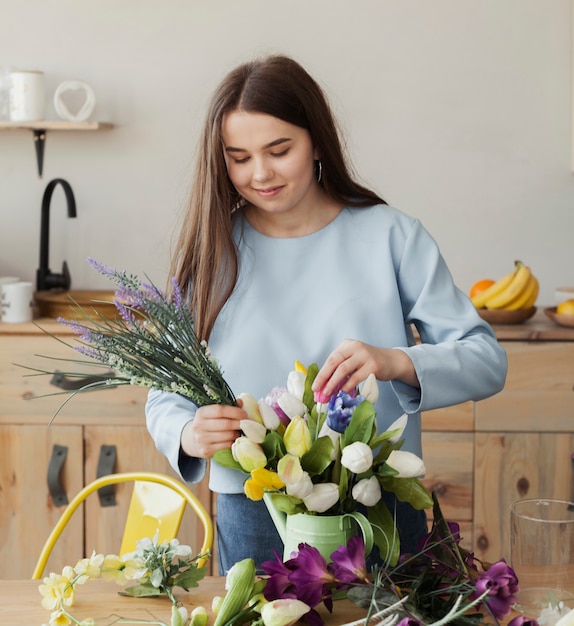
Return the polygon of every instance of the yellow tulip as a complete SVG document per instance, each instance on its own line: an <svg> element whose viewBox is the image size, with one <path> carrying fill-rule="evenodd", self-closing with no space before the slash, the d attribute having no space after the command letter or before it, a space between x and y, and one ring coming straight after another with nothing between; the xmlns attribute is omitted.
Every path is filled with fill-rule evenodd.
<svg viewBox="0 0 574 626"><path fill-rule="evenodd" d="M300 457L310 450L312 444L310 432L307 423L303 417L296 417L292 418L285 431L283 439L288 453Z"/></svg>

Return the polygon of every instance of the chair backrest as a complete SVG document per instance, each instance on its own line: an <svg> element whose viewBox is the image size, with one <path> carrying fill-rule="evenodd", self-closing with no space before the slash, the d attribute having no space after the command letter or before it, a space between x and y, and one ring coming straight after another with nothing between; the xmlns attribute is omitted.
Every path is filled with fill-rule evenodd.
<svg viewBox="0 0 574 626"><path fill-rule="evenodd" d="M167 475L150 472L132 472L107 475L97 479L85 486L70 502L47 539L40 555L31 579L40 579L54 546L73 514L89 495L103 487L124 482L134 482L134 487L125 524L119 555L135 551L137 540L147 537L152 537L158 532L158 541L169 541L177 536L186 505L190 505L197 515L204 529L204 539L199 553L204 554L211 550L213 542L213 527L210 516L197 497L181 482ZM204 564L204 559L199 564Z"/></svg>

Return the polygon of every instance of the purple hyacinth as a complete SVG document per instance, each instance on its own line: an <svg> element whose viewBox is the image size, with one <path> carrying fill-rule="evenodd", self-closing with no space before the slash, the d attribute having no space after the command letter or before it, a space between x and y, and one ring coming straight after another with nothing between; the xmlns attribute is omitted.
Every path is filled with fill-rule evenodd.
<svg viewBox="0 0 574 626"><path fill-rule="evenodd" d="M332 396L328 404L327 411L327 425L336 432L343 433L349 424L356 408L364 401L364 397L360 394L354 396L343 391L340 391L336 396Z"/></svg>

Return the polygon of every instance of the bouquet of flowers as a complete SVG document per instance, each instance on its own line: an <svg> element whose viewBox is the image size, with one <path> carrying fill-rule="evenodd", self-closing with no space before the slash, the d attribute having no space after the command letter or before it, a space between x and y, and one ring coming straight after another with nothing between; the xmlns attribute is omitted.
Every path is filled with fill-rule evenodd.
<svg viewBox="0 0 574 626"><path fill-rule="evenodd" d="M187 610L174 595L174 588L179 587L188 590L197 586L208 570L205 566L199 567L198 563L208 555L198 554L194 556L190 547L179 543L177 539L159 544L157 536L150 538L144 538L138 541L134 552L122 556L97 554L79 560L74 567L65 566L60 574L52 572L44 578L39 587L43 607L51 612L48 626L68 626L72 624L82 626L95 625L94 620L79 620L71 612L78 586L97 578L113 581L122 587L132 581L136 584L123 590L122 594L137 597L166 595L172 602L171 624L183 626L188 623ZM120 618L120 623L137 623ZM207 622L206 611L203 624Z"/></svg>
<svg viewBox="0 0 574 626"><path fill-rule="evenodd" d="M266 492L272 493L273 505L288 515L299 513L322 515L337 515L354 512L359 508L366 511L381 556L386 563L396 564L401 551L394 519L382 497L384 490L417 509L432 507L431 496L418 478L425 470L422 460L412 453L400 450L403 443L401 437L407 422L407 415L402 415L383 433L377 434L376 414L373 404L377 399L378 389L374 376L370 376L359 389L350 394L341 390L330 398L312 391L312 384L318 372L316 363L307 368L297 362L287 381L287 388L274 388L267 397L258 401L247 392L237 396L250 418L240 423L242 433L228 450L218 451L213 457L219 464L250 474L244 484L244 492L251 500L260 500Z"/></svg>
<svg viewBox="0 0 574 626"><path fill-rule="evenodd" d="M267 399L258 402L249 394L233 395L207 343L199 341L195 333L193 317L176 281L172 281L172 293L168 296L152 284L89 259L95 268L118 285L114 302L118 314L112 319L74 304L78 320L59 320L80 337L75 349L98 366L118 372L114 377L106 375L76 390L58 393L72 394L124 384L140 385L183 395L199 406L210 404L236 404L239 399L250 418L241 424L243 433L228 450L215 453L215 462L246 472L245 492L251 499L261 499L266 491L273 492L273 502L284 513L337 514L352 513L359 505L365 507L381 557L390 564L397 563L400 549L394 518L382 499L383 489L420 510L432 506L431 496L418 479L424 472L423 461L412 453L400 450L407 416L403 415L383 433L377 434L375 406L378 390L374 377L370 376L356 393L348 394L342 391L330 398L311 392L311 385L318 371L316 364L306 368L299 363L288 377L286 389L275 388ZM85 376L76 372L62 372L69 377ZM54 374L45 370L34 370L41 374Z"/></svg>
<svg viewBox="0 0 574 626"><path fill-rule="evenodd" d="M372 571L367 569L364 543L361 537L355 536L332 553L330 563L312 546L302 543L290 559L282 560L278 554L276 560L263 563L265 578L257 582L253 562L247 559L236 564L228 573L228 594L235 603L222 605L222 614L218 613L216 626L223 624L238 626L242 624L273 626L287 626L300 620L310 626L321 626L324 620L318 610L322 604L329 612L336 612L336 599L343 595L365 609L366 616L347 626L377 623L381 626L439 626L451 622L461 626L474 626L487 623L496 624L509 614L519 589L515 572L502 560L493 564L481 562L459 545L461 537L458 525L444 520L438 502L434 499L432 530L420 540L419 551L413 554L403 554L395 566L382 566ZM520 615L512 620L508 626L538 626L537 620ZM558 626L569 626L565 621Z"/></svg>

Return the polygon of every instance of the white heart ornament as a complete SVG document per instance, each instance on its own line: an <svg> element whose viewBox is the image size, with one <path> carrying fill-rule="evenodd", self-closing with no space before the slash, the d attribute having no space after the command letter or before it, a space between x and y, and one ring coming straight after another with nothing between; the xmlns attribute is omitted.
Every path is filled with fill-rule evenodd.
<svg viewBox="0 0 574 626"><path fill-rule="evenodd" d="M60 84L57 88L54 97L54 105L57 115L62 119L77 122L86 121L94 111L96 101L93 89L87 84L83 82L74 80L68 80ZM85 95L85 100L82 105L76 113L71 113L64 99L66 93L81 92Z"/></svg>

